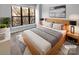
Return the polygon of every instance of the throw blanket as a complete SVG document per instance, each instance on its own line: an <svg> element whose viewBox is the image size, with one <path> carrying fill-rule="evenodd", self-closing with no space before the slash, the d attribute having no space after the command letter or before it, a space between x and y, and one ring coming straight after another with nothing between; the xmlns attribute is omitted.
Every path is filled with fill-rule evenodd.
<svg viewBox="0 0 79 59"><path fill-rule="evenodd" d="M40 36L46 40L51 43L52 47L53 46L59 41L59 38L63 35L61 33L47 28L42 27L40 28L36 28L30 29L30 30Z"/></svg>

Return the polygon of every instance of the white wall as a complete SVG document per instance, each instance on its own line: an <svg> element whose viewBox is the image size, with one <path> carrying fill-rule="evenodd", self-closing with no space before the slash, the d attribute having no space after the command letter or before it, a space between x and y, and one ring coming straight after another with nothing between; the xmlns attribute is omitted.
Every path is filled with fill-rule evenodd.
<svg viewBox="0 0 79 59"><path fill-rule="evenodd" d="M0 17L11 17L11 4L0 4Z"/></svg>
<svg viewBox="0 0 79 59"><path fill-rule="evenodd" d="M68 18L70 15L75 14L79 14L79 4L67 4L66 7L66 17Z"/></svg>
<svg viewBox="0 0 79 59"><path fill-rule="evenodd" d="M66 6L66 16L68 19L70 15L79 15L79 4L69 4L67 5ZM79 18L77 21L77 25L79 26Z"/></svg>
<svg viewBox="0 0 79 59"><path fill-rule="evenodd" d="M37 27L39 26L39 22L41 17L41 11L40 10L41 6L42 5L38 4L35 9L35 20Z"/></svg>

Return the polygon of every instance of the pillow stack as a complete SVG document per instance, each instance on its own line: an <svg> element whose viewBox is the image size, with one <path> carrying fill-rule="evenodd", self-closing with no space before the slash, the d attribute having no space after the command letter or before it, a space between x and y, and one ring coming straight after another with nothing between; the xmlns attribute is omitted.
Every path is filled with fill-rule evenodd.
<svg viewBox="0 0 79 59"><path fill-rule="evenodd" d="M63 24L57 23L48 22L44 20L43 22L42 20L42 25L45 27L51 28L59 30L62 30L63 28Z"/></svg>
<svg viewBox="0 0 79 59"><path fill-rule="evenodd" d="M53 28L52 26L53 29L62 30L63 28L63 24L55 23L53 23Z"/></svg>

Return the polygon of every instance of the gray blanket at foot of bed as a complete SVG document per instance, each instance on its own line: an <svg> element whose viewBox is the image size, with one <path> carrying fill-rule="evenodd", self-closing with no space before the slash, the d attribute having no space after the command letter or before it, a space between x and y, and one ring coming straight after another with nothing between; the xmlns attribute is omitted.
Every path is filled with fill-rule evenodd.
<svg viewBox="0 0 79 59"><path fill-rule="evenodd" d="M46 40L51 43L51 46L54 46L59 40L62 35L61 33L50 29L41 27L42 28L36 28L30 29L30 30L40 36Z"/></svg>

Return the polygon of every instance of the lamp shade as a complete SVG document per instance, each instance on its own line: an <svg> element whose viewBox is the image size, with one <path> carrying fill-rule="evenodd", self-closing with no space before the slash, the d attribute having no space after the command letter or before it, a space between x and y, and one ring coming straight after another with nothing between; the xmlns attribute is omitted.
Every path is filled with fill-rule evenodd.
<svg viewBox="0 0 79 59"><path fill-rule="evenodd" d="M69 15L69 20L72 21L76 21L77 26L79 26L79 14L73 14Z"/></svg>
<svg viewBox="0 0 79 59"><path fill-rule="evenodd" d="M76 25L76 21L70 21L70 25L74 25L75 26Z"/></svg>
<svg viewBox="0 0 79 59"><path fill-rule="evenodd" d="M40 21L43 21L44 19L45 18L40 18Z"/></svg>

